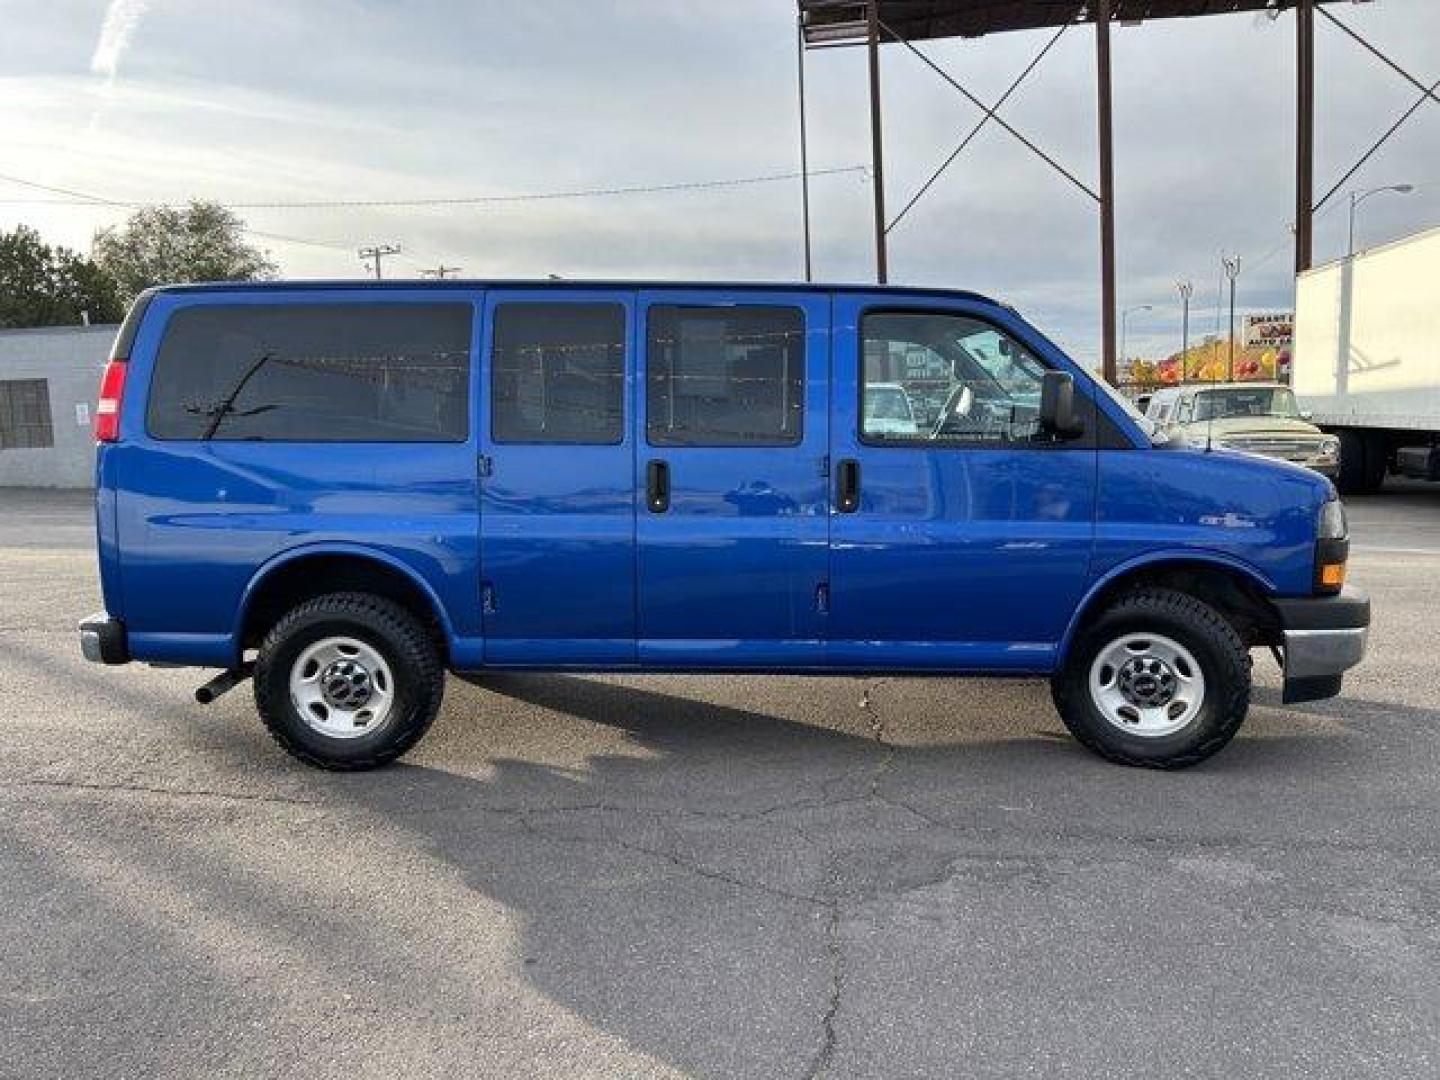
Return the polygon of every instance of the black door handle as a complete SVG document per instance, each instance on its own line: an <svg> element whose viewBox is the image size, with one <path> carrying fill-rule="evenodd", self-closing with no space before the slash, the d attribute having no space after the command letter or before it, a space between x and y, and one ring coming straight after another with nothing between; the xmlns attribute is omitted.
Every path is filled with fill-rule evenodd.
<svg viewBox="0 0 1440 1080"><path fill-rule="evenodd" d="M646 471L647 491L647 507L653 513L664 513L670 508L670 470L667 462L656 459L648 462Z"/></svg>
<svg viewBox="0 0 1440 1080"><path fill-rule="evenodd" d="M837 475L837 488L836 509L842 513L853 513L858 509L860 500L860 463L854 459L845 459L838 462Z"/></svg>

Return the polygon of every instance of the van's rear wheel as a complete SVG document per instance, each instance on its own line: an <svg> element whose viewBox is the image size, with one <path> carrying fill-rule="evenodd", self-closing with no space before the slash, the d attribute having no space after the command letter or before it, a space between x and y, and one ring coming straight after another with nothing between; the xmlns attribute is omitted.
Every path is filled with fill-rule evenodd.
<svg viewBox="0 0 1440 1080"><path fill-rule="evenodd" d="M1052 695L1064 723L1080 742L1104 757L1123 764L1161 768L1180 768L1198 763L1221 749L1235 734L1248 712L1251 684L1251 664L1248 651L1230 623L1210 606L1182 592L1158 588L1135 591L1120 598L1080 632L1063 669L1052 678Z"/></svg>
<svg viewBox="0 0 1440 1080"><path fill-rule="evenodd" d="M436 646L424 627L408 610L389 600L363 593L334 593L303 603L284 616L263 640L254 670L256 709L279 746L306 763L326 769L361 770L390 763L411 748L426 732L438 711L443 691L443 672Z"/></svg>

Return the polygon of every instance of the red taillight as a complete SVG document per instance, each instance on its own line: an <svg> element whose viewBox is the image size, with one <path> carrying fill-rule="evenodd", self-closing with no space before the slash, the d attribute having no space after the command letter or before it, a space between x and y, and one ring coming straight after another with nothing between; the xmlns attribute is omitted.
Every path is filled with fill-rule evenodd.
<svg viewBox="0 0 1440 1080"><path fill-rule="evenodd" d="M102 376L94 423L94 436L97 441L108 443L118 441L120 412L127 367L127 361L122 358L115 358L108 361Z"/></svg>

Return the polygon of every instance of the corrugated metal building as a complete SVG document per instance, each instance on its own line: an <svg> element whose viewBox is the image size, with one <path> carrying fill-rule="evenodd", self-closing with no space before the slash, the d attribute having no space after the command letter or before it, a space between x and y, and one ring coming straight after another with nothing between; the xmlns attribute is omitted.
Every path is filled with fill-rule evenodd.
<svg viewBox="0 0 1440 1080"><path fill-rule="evenodd" d="M86 488L92 484L94 451L92 424L100 374L118 327L108 326L0 330L0 487Z"/></svg>

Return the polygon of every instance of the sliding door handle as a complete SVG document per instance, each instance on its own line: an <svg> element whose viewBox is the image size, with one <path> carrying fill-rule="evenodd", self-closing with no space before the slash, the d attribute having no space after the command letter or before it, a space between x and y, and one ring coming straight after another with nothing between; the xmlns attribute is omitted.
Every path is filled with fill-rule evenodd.
<svg viewBox="0 0 1440 1080"><path fill-rule="evenodd" d="M656 459L648 462L646 472L646 499L648 509L653 513L663 513L669 510L671 497L670 478L670 470L667 462Z"/></svg>
<svg viewBox="0 0 1440 1080"><path fill-rule="evenodd" d="M854 459L843 459L837 465L837 485L836 508L840 513L853 513L858 509L860 501L860 463Z"/></svg>

